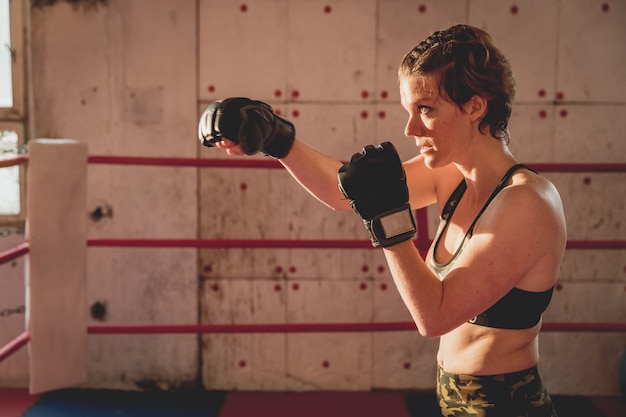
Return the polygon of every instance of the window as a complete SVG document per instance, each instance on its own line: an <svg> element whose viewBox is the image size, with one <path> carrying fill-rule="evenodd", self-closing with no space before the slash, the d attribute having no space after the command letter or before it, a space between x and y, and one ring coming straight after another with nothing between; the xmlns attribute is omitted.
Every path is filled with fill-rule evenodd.
<svg viewBox="0 0 626 417"><path fill-rule="evenodd" d="M0 0L0 107L5 108L13 108L13 103L12 57L10 21L10 17L9 0Z"/></svg>
<svg viewBox="0 0 626 417"><path fill-rule="evenodd" d="M25 141L24 135L25 117L25 91L24 84L25 75L24 68L25 52L23 36L24 22L23 6L27 2L20 0L0 0L0 160L14 158L20 151ZM0 167L0 225L14 224L23 222L24 218L23 190L24 164L5 167Z"/></svg>
<svg viewBox="0 0 626 417"><path fill-rule="evenodd" d="M23 9L24 1L14 0L0 0L0 120L24 120L25 91L24 86L24 73L25 51L23 39Z"/></svg>
<svg viewBox="0 0 626 417"><path fill-rule="evenodd" d="M9 217L14 218L20 215L21 211L21 187L20 174L23 169L21 165L12 165L12 166L0 168L0 207L0 214L8 220ZM14 158L18 154L20 147L20 134L21 126L17 125L11 130L0 130L0 160Z"/></svg>

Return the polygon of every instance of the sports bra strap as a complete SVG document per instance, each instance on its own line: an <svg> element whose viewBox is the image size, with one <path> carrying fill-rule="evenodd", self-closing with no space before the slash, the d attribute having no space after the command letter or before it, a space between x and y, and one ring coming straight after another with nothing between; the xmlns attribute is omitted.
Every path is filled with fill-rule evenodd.
<svg viewBox="0 0 626 417"><path fill-rule="evenodd" d="M467 233L470 237L473 233L473 229L478 220L486 209L490 203L496 196L506 185L512 176L516 171L520 169L525 168L524 164L520 163L513 166L507 171L498 185L494 190L483 206L478 214L468 229ZM462 182L465 183L465 181Z"/></svg>
<svg viewBox="0 0 626 417"><path fill-rule="evenodd" d="M535 173L537 173L521 163L512 166L505 174L499 183L485 203L468 229L466 236L471 237L476 223L487 208L490 203L496 196L507 184L514 172L520 169L525 168ZM443 208L441 216L442 219L447 222L455 210L459 201L466 190L467 186L465 180L462 180L453 192Z"/></svg>

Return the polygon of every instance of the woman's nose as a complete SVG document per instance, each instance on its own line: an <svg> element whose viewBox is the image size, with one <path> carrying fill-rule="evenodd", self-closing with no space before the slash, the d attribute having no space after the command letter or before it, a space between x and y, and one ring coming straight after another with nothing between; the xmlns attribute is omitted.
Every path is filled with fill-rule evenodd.
<svg viewBox="0 0 626 417"><path fill-rule="evenodd" d="M420 133L419 124L415 119L414 117L410 116L405 127L405 131L404 132L407 137L411 137L420 136Z"/></svg>

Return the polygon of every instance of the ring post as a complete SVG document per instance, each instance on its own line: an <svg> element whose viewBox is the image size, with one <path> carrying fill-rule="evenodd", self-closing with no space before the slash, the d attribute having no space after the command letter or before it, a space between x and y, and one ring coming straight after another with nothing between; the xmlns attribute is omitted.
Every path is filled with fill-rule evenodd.
<svg viewBox="0 0 626 417"><path fill-rule="evenodd" d="M30 336L30 377L29 390L33 394L79 385L87 380L86 239L87 217L85 213L87 181L87 147L85 143L66 139L38 139L29 143L29 164L27 174L27 221L26 232L30 245L26 270L26 323Z"/></svg>

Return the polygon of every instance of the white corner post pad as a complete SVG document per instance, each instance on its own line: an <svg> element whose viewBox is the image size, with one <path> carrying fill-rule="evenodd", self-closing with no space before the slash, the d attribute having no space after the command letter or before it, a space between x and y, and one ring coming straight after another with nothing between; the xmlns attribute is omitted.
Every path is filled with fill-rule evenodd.
<svg viewBox="0 0 626 417"><path fill-rule="evenodd" d="M31 247L26 262L26 326L30 334L29 357L30 374L29 391L34 394L79 385L87 381L86 243L87 144L75 140L61 139L37 139L29 143L29 161L27 169L27 206L26 235Z"/></svg>

